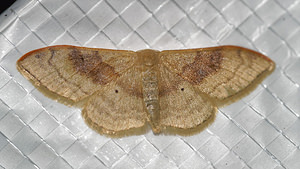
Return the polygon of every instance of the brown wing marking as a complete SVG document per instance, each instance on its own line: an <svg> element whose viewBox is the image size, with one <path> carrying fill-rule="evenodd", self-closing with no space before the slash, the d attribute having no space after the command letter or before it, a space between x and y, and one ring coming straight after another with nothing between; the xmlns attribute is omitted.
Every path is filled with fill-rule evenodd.
<svg viewBox="0 0 300 169"><path fill-rule="evenodd" d="M43 86L53 92L66 98L68 98L74 101L78 101L92 94L102 88L103 86L119 77L121 74L133 65L135 53L130 51L124 51L101 49L86 48L70 46L53 46L36 50L28 53L18 60L17 65L18 68L23 75L29 79L33 80L35 84Z"/></svg>
<svg viewBox="0 0 300 169"><path fill-rule="evenodd" d="M249 49L233 46L225 46L219 47L198 49L171 51L163 51L161 57L163 62L168 68L170 70L188 81L201 91L209 95L210 97L223 100L240 92L251 84L255 80L259 77L270 72L274 69L274 62L265 56Z"/></svg>

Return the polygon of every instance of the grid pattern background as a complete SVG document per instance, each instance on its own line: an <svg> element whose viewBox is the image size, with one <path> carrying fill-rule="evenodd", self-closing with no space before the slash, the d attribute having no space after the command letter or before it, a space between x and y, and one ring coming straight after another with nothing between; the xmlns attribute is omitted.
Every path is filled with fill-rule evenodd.
<svg viewBox="0 0 300 169"><path fill-rule="evenodd" d="M20 0L0 16L0 168L15 169L25 169L44 168L48 169L103 168L148 168L178 168L182 169L201 168L274 168L278 169L285 168L300 169L300 163L300 87L300 0L226 0L220 1L214 0L133 0ZM162 135L154 136L150 130L147 134L115 139L104 137L89 129L83 121L80 109L66 106L56 102L44 96L17 71L15 65L17 59L27 52L38 48L58 44L66 44L79 46L137 50L147 48L162 50L168 49L193 48L222 45L238 45L253 49L265 54L277 63L276 70L252 93L238 102L219 109L214 123L201 133L192 136Z"/></svg>

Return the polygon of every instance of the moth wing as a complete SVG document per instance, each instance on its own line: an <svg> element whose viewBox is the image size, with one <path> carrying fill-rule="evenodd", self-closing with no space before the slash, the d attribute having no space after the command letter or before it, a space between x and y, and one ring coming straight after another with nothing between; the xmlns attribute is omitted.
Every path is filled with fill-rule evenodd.
<svg viewBox="0 0 300 169"><path fill-rule="evenodd" d="M36 50L28 53L18 60L17 65L18 70L27 78L33 81L36 85L44 87L53 92L59 95L72 100L76 102L83 99L101 89L105 85L118 78L124 72L133 65L134 61L135 52L114 50L86 48L71 46L53 46Z"/></svg>
<svg viewBox="0 0 300 169"><path fill-rule="evenodd" d="M127 71L119 78L115 81L112 82L99 91L89 99L82 112L84 118L89 126L94 129L101 133L111 134L115 134L122 131L137 128L143 127L147 120L147 115L144 109L143 104L141 77L141 74L137 68L133 67Z"/></svg>
<svg viewBox="0 0 300 169"><path fill-rule="evenodd" d="M268 74L273 70L275 65L273 61L261 54L245 48L233 46L220 46L222 47L202 48L198 49L166 51L161 51L161 58L162 62L169 70L178 75L187 81L202 92L220 101L224 100L239 93L244 91L244 89L252 84L258 78Z"/></svg>
<svg viewBox="0 0 300 169"><path fill-rule="evenodd" d="M193 128L197 126L205 121L211 117L216 110L216 108L210 98L201 94L202 93L195 88L188 82L178 75L169 71L166 66L160 65L159 71L160 73L159 91L160 115L160 124L163 126L180 128L185 129L189 128Z"/></svg>

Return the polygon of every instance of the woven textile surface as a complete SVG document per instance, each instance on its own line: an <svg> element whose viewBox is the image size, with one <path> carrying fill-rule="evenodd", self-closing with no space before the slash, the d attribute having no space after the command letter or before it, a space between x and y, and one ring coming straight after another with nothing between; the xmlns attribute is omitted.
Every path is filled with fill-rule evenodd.
<svg viewBox="0 0 300 169"><path fill-rule="evenodd" d="M62 169L143 168L151 169L158 168L182 169L201 168L269 168L289 168L296 169L300 168L300 86L300 0L266 0L262 1L244 0L158 0L152 1L146 0L20 0L0 15L0 168L15 169L53 168ZM191 136L165 135L154 135L151 130L143 135L118 138L111 138L100 135L88 128L81 116L81 109L66 106L46 97L39 91L16 70L15 62L24 54L39 47L62 44L90 47L137 50L148 48L159 50L197 48L224 45L237 45L256 50L268 56L277 63L275 71L260 84L251 94L228 106L219 109L214 123L202 132Z"/></svg>

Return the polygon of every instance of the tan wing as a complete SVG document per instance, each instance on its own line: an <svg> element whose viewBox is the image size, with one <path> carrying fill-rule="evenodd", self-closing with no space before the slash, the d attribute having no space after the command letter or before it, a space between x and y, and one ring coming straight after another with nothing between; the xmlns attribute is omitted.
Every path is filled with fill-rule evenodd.
<svg viewBox="0 0 300 169"><path fill-rule="evenodd" d="M164 65L160 65L160 76L159 89L160 115L160 122L162 126L167 126L185 129L193 128L199 125L212 116L212 115L216 110L216 108L208 97L201 95L201 92L194 88L191 84L174 73L170 72Z"/></svg>
<svg viewBox="0 0 300 169"><path fill-rule="evenodd" d="M272 71L275 65L270 59L263 55L251 50L234 46L220 46L222 47L217 47L197 49L185 50L163 51L161 55L162 62L173 72L179 75L201 91L207 94L211 97L223 100L238 93L251 84L254 80L263 75Z"/></svg>
<svg viewBox="0 0 300 169"><path fill-rule="evenodd" d="M22 74L27 78L32 80L36 85L40 85L59 95L74 101L78 101L92 94L100 89L108 83L114 80L130 67L133 65L135 53L131 51L123 51L103 49L86 48L70 46L53 46L36 50L28 53L18 60L17 67Z"/></svg>
<svg viewBox="0 0 300 169"><path fill-rule="evenodd" d="M130 69L119 78L103 88L90 98L82 112L85 119L89 126L101 133L112 134L122 131L134 128L138 128L144 126L147 119L147 115L144 110L142 96L141 72L135 67Z"/></svg>

